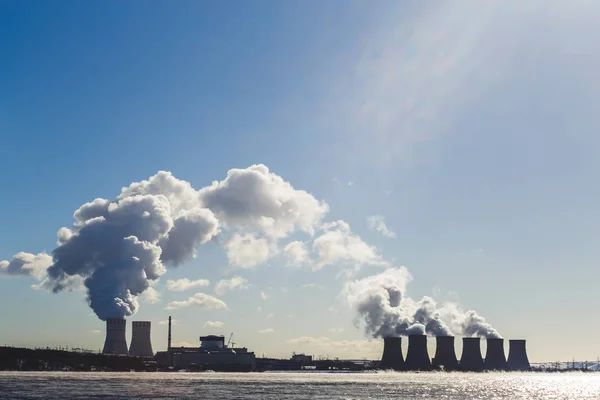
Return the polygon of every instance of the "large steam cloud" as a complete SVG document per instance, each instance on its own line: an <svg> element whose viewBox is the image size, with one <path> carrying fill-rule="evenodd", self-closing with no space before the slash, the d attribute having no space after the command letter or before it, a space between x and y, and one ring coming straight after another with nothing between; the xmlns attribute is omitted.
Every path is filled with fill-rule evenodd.
<svg viewBox="0 0 600 400"><path fill-rule="evenodd" d="M43 281L37 286L56 292L70 290L82 280L87 290L88 303L100 319L117 318L134 314L139 306L137 297L148 289L150 285L166 272L166 266L175 266L195 257L198 245L208 242L220 233L222 229L252 231L244 235L261 235L260 243L265 242L271 244L297 230L313 235L328 209L327 203L318 201L306 191L297 190L263 165L254 165L245 169L231 169L224 180L196 191L188 182L177 179L171 173L162 171L147 180L136 182L122 189L120 194L115 200L97 199L83 205L74 213L74 222L71 228L62 227L58 232L58 247L52 251L52 256L43 253L36 256L28 253L18 253L12 260L0 262L0 273L15 275L32 275ZM239 234L234 233L233 238L225 246L233 263L239 266L250 266L259 261L265 261L268 255L256 261L249 260L255 253L246 246L240 254Z"/></svg>
<svg viewBox="0 0 600 400"><path fill-rule="evenodd" d="M346 283L343 292L349 304L356 310L358 317L364 320L365 334L374 337L383 337L419 334L428 334L434 336L453 336L457 334L464 336L482 336L488 338L500 338L499 333L482 317L473 311L464 311L454 304L439 305L433 298L426 296L420 300L416 301L406 296L406 288L412 278L405 266L400 268L390 268L379 274Z"/></svg>
<svg viewBox="0 0 600 400"><path fill-rule="evenodd" d="M114 200L100 199L84 204L74 212L74 222L70 228L64 227L57 232L58 244L51 254L18 253L9 261L0 261L0 274L33 276L41 282L33 288L43 288L55 292L85 288L89 305L100 319L117 318L133 315L139 308L138 296L151 292L151 287L166 271L167 267L177 266L195 257L199 245L211 242L217 235L232 267L251 268L279 255L283 257L285 266L317 270L332 265L347 267L337 276L346 279L366 264L385 269L382 273L345 283L343 293L365 323L366 334L374 337L419 334L499 337L498 333L475 311L464 311L454 304L439 305L431 296L416 301L406 296L406 288L411 278L406 268L396 268L379 253L377 248L366 243L353 232L345 221L322 222L329 206L305 191L297 189L263 165L254 165L244 169L231 169L223 180L197 190L189 183L178 179L168 172L161 171L148 179L130 184ZM221 306L226 304L204 293L197 293L186 301L168 303L175 308L190 304ZM215 292L222 297L229 289L246 287L248 283L242 276L217 282ZM281 240L296 232L303 232L311 237L311 241L294 240L280 245ZM198 287L202 281L181 281L181 287Z"/></svg>

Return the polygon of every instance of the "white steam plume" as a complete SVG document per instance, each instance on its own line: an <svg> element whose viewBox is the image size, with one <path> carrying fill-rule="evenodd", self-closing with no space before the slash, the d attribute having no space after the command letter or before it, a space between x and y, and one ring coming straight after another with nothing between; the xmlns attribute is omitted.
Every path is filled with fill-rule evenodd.
<svg viewBox="0 0 600 400"><path fill-rule="evenodd" d="M350 306L354 308L357 313L356 323L363 319L366 334L373 337L382 337L418 334L428 334L434 336L453 336L457 334L465 336L483 336L489 338L500 337L497 331L481 317L473 311L465 312L455 305L438 305L434 299L428 296L416 301L406 296L406 288L412 278L405 266L400 268L390 268L379 274L346 283L343 292Z"/></svg>
<svg viewBox="0 0 600 400"><path fill-rule="evenodd" d="M209 186L196 191L188 182L177 179L169 172L161 171L147 180L133 183L121 190L121 194L114 200L98 199L83 205L74 213L74 222L71 228L62 227L57 234L57 246L51 256L43 254L36 256L25 253L16 254L12 260L0 262L0 273L15 275L32 275L43 281L35 288L44 288L56 292L71 290L83 281L87 290L89 305L100 319L117 318L134 314L139 306L138 299L166 270L166 266L176 266L195 257L197 246L210 241L224 229L230 230L234 238L242 237L236 232L241 230L243 235L252 235L252 230L274 246L278 240L297 230L313 235L329 207L305 191L297 190L263 165L254 165L244 169L231 169L223 181L215 181ZM249 266L266 261L270 254L251 259L237 245L236 265Z"/></svg>

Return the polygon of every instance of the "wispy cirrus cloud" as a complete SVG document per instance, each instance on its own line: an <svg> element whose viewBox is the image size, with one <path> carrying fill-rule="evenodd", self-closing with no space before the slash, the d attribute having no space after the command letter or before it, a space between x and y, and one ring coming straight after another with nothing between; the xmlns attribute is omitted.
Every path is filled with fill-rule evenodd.
<svg viewBox="0 0 600 400"><path fill-rule="evenodd" d="M395 232L388 227L385 221L385 218L381 215L375 215L367 217L367 222L369 229L374 230L380 233L384 236L390 238L395 238L396 236Z"/></svg>

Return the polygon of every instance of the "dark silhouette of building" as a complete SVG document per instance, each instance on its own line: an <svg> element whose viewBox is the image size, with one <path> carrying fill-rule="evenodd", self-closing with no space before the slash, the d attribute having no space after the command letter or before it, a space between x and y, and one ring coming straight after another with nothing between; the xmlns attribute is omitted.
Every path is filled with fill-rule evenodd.
<svg viewBox="0 0 600 400"><path fill-rule="evenodd" d="M467 337L463 339L463 346L462 353L459 366L461 370L466 371L482 371L484 368L484 362L481 354L480 341L480 337Z"/></svg>
<svg viewBox="0 0 600 400"><path fill-rule="evenodd" d="M509 340L509 352L507 364L510 371L527 371L531 369L526 350L526 340Z"/></svg>
<svg viewBox="0 0 600 400"><path fill-rule="evenodd" d="M454 336L436 336L436 349L435 356L432 363L434 368L438 369L442 368L445 370L454 370L458 369L458 362L455 351L454 344Z"/></svg>
<svg viewBox="0 0 600 400"><path fill-rule="evenodd" d="M153 357L154 354L151 343L151 321L132 321L132 337L129 350L129 356L148 357Z"/></svg>
<svg viewBox="0 0 600 400"><path fill-rule="evenodd" d="M380 366L381 369L385 369L402 370L405 368L405 364L402 352L402 346L401 348L402 338L400 337L385 337L384 340L384 348Z"/></svg>
<svg viewBox="0 0 600 400"><path fill-rule="evenodd" d="M105 354L124 355L128 355L128 349L126 339L126 319L106 319L106 335L105 342L102 353Z"/></svg>
<svg viewBox="0 0 600 400"><path fill-rule="evenodd" d="M431 364L427 348L427 335L409 335L409 339L408 348L405 365L407 370L431 370Z"/></svg>
<svg viewBox="0 0 600 400"><path fill-rule="evenodd" d="M484 369L489 370L507 370L508 367L505 355L504 348L504 340L500 338L487 338L487 346L486 355L484 361Z"/></svg>

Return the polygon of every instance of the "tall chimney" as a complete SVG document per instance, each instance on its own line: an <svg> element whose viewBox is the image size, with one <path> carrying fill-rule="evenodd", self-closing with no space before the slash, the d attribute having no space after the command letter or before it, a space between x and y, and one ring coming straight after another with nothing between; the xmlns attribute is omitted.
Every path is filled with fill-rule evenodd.
<svg viewBox="0 0 600 400"><path fill-rule="evenodd" d="M506 359L504 350L503 339L499 338L487 338L487 349L485 358L484 363L484 368L487 370L506 370L508 367Z"/></svg>
<svg viewBox="0 0 600 400"><path fill-rule="evenodd" d="M511 371L527 371L531 369L530 365L526 351L526 340L509 340L509 343L508 368Z"/></svg>
<svg viewBox="0 0 600 400"><path fill-rule="evenodd" d="M480 337L464 337L463 340L463 348L460 363L459 365L461 370L466 371L482 371L484 368L484 364L483 359L481 354L480 341Z"/></svg>
<svg viewBox="0 0 600 400"><path fill-rule="evenodd" d="M400 337L385 337L384 340L384 348L382 357L380 365L381 369L403 370L405 366L404 359L402 353L402 346L401 348L402 338Z"/></svg>
<svg viewBox="0 0 600 400"><path fill-rule="evenodd" d="M105 354L124 355L128 355L128 352L126 340L126 319L106 319L106 335L104 347L102 353Z"/></svg>
<svg viewBox="0 0 600 400"><path fill-rule="evenodd" d="M129 356L146 357L153 357L154 354L151 343L151 321L132 321L132 337L130 346L129 351Z"/></svg>
<svg viewBox="0 0 600 400"><path fill-rule="evenodd" d="M428 355L427 346L427 335L409 335L409 341L407 354L406 361L406 369L411 370L431 370L431 363Z"/></svg>
<svg viewBox="0 0 600 400"><path fill-rule="evenodd" d="M435 356L432 363L434 368L439 369L443 366L444 370L456 370L458 367L458 362L455 351L454 344L454 336L436 336L436 349Z"/></svg>
<svg viewBox="0 0 600 400"><path fill-rule="evenodd" d="M168 321L168 349L170 352L171 348L171 316L169 316Z"/></svg>

